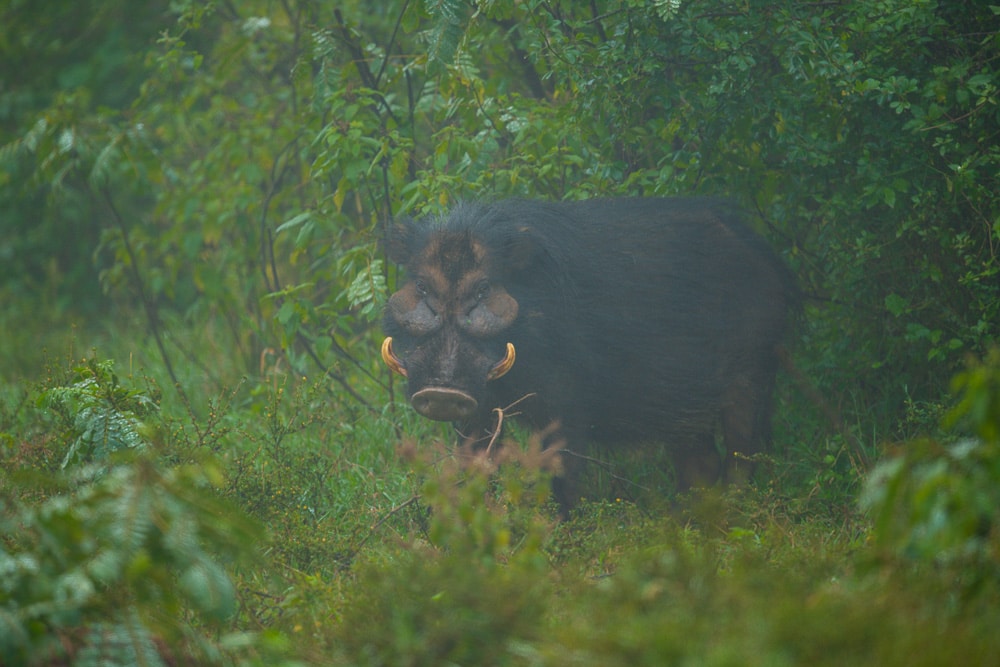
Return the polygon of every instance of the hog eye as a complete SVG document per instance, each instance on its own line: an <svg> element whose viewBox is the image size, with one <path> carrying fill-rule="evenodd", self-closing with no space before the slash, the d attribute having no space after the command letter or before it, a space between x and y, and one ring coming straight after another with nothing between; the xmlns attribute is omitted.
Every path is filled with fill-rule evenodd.
<svg viewBox="0 0 1000 667"><path fill-rule="evenodd" d="M475 299L477 302L483 300L488 294L490 290L490 285L488 281L482 281L476 286L475 295Z"/></svg>

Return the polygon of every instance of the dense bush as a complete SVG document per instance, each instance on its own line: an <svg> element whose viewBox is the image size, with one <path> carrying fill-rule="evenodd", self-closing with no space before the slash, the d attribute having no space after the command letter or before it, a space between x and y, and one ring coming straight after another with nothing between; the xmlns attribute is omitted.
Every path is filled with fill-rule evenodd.
<svg viewBox="0 0 1000 667"><path fill-rule="evenodd" d="M862 501L873 514L875 539L887 554L953 572L956 579L972 589L982 586L984 577L995 581L1000 575L1000 435L1000 349L994 349L986 361L973 364L955 378L954 385L960 400L949 416L949 424L967 431L965 438L944 442L925 439L909 443L879 464L868 481Z"/></svg>
<svg viewBox="0 0 1000 667"><path fill-rule="evenodd" d="M331 450L317 459L315 431L333 428L338 411L316 406L311 391L272 394L263 404L215 403L208 417L165 413L155 395L96 359L49 375L52 383L4 404L1 466L0 643L10 664L277 664L297 660L312 664L416 665L421 664L652 664L687 659L722 664L988 664L997 646L996 446L999 359L994 355L959 377L955 424L976 438L953 446L913 447L882 464L869 481L865 501L874 521L869 535L864 519L798 509L766 488L702 493L680 502L681 511L653 513L622 500L583 503L572 519L560 525L547 501L550 456L533 438L523 448L511 441L488 456L424 439L405 446L393 460L382 459L385 432L356 433L350 458ZM318 474L343 465L339 474Z"/></svg>
<svg viewBox="0 0 1000 667"><path fill-rule="evenodd" d="M237 611L238 600L234 584L220 561L247 560L260 531L215 493L224 473L217 463L205 457L177 465L166 465L143 433L147 425L143 418L156 406L150 395L121 387L109 364L92 361L75 369L75 382L70 386L46 388L37 400L59 418L49 446L65 452L60 472L39 470L37 456L20 459L5 447L0 500L0 573L0 648L5 664L35 664L45 661L90 664L162 664L176 643L186 642L211 662L219 658L228 642L245 643L237 637L213 637ZM205 622L202 630L194 630L185 619L188 614Z"/></svg>
<svg viewBox="0 0 1000 667"><path fill-rule="evenodd" d="M900 0L829 3L743 3L726 0L476 0L157 2L14 2L0 12L0 217L0 611L0 653L4 664L664 664L990 664L997 653L997 397L1000 217L997 9L987 4ZM587 470L595 498L562 524L545 503L548 462L528 433L492 461L450 447L447 431L414 418L377 358L375 322L396 274L378 248L387 220L420 215L469 197L579 197L708 193L737 201L799 276L807 300L776 418L777 450L759 461L760 483L741 490L671 496L671 473L637 450L606 456ZM898 440L864 485L861 513L855 497L869 460ZM983 359L960 373L953 410L947 383L970 354ZM95 341L115 362L78 358Z"/></svg>

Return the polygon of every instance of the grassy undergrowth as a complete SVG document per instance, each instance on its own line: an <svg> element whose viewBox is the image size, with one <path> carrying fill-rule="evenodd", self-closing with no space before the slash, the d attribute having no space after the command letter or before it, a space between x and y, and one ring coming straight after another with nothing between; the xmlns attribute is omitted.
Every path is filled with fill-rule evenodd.
<svg viewBox="0 0 1000 667"><path fill-rule="evenodd" d="M972 368L957 380L958 406L949 414L954 444L928 440L897 447L866 480L841 477L827 490L814 475L795 486L776 460L756 484L745 489L701 490L682 497L660 491L663 475L626 454L589 468L595 493L567 521L559 522L547 497L553 462L529 435L486 456L450 446L447 434L399 408L375 415L336 404L320 381L303 378L244 380L216 393L168 399L163 383L93 355L51 364L36 384L5 385L0 418L0 652L3 664L128 665L212 664L385 665L988 665L1000 654L1000 542L997 513L1000 506L1000 355ZM627 479L647 480L641 492L615 494ZM864 485L860 508L852 490Z"/></svg>

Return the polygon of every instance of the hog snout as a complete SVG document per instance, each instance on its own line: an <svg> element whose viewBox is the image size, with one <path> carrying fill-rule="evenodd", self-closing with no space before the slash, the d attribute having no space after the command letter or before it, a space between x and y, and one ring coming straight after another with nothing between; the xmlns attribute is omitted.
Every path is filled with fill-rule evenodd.
<svg viewBox="0 0 1000 667"><path fill-rule="evenodd" d="M458 421L469 418L476 410L478 403L475 398L463 391L455 389L442 387L429 387L416 392L411 398L411 403L416 411L423 416L438 421Z"/></svg>

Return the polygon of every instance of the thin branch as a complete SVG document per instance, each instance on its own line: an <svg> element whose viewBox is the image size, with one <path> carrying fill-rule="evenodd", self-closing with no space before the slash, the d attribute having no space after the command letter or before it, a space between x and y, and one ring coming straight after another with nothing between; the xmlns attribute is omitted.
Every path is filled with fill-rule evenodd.
<svg viewBox="0 0 1000 667"><path fill-rule="evenodd" d="M268 188L261 206L260 223L261 244L260 251L260 266L266 290L271 293L281 290L275 259L273 235L267 221L270 205L273 199L279 191L279 186L288 170L288 161L282 158L296 145L302 133L300 132L282 148L276 156L272 164ZM273 284L268 274L268 268L270 268Z"/></svg>
<svg viewBox="0 0 1000 667"><path fill-rule="evenodd" d="M865 450L860 440L847 428L840 412L818 389L815 384L804 375L794 363L788 351L781 345L776 351L778 359L784 371L790 375L800 391L805 395L807 399L817 407L830 424L845 440L864 470L870 470L872 465L872 459Z"/></svg>
<svg viewBox="0 0 1000 667"><path fill-rule="evenodd" d="M498 415L496 427L491 431L487 431L487 435L479 438L464 434L460 431L456 430L463 441L474 446L485 441L489 441L486 448L488 452L502 432L502 425L506 415L514 417L520 414L520 412L511 412L511 409L528 399L537 395L534 393L529 393L522 396L505 407L501 408L494 408L493 412Z"/></svg>
<svg viewBox="0 0 1000 667"><path fill-rule="evenodd" d="M418 502L420 498L420 494L415 494L402 503L394 507L379 518L369 529L367 534L353 547L349 553L349 561L353 559L365 544L375 533L378 528L388 520L404 509Z"/></svg>
<svg viewBox="0 0 1000 667"><path fill-rule="evenodd" d="M156 304L148 295L138 268L138 259L131 243L125 223L113 200L111 193L107 186L102 186L100 191L118 227L129 262L129 268L133 284L138 294L162 359L175 388L185 403L188 401L186 394L178 380L165 346L159 324L160 320Z"/></svg>
<svg viewBox="0 0 1000 667"><path fill-rule="evenodd" d="M319 368L326 368L325 375L331 378L345 390L349 395L375 415L379 412L353 388L342 375L336 373L321 360L306 337L300 331L297 335L297 340L304 348L308 356L316 363ZM377 383L382 384L373 375L333 340L332 348L359 368L364 374Z"/></svg>
<svg viewBox="0 0 1000 667"><path fill-rule="evenodd" d="M614 466L600 459L566 449L562 449L560 453L571 456L585 462L594 464L603 469L613 479L646 492L650 491L650 488L640 484L631 479L619 475L614 472Z"/></svg>
<svg viewBox="0 0 1000 667"><path fill-rule="evenodd" d="M351 34L351 30L347 25L339 8L334 10L334 15L337 21L341 40L350 52L351 58L365 86L377 99L379 104L385 112L389 116L398 124L398 120L388 102L378 88L378 81L372 73L363 50Z"/></svg>
<svg viewBox="0 0 1000 667"><path fill-rule="evenodd" d="M932 126L927 126L919 129L918 131L923 132L939 129L946 126L960 122L975 115L987 106L987 99L984 98L972 109L966 113L956 117L947 117L947 120Z"/></svg>
<svg viewBox="0 0 1000 667"><path fill-rule="evenodd" d="M388 43L385 48L385 56L379 70L374 79L375 85L377 86L387 67L393 46L395 43L398 32L401 26L401 22L409 4L409 0L405 0L402 7L397 15L397 19Z"/></svg>
<svg viewBox="0 0 1000 667"><path fill-rule="evenodd" d="M550 94L541 78L528 53L518 45L520 35L517 22L511 19L495 19L494 22L506 31L508 42L514 56L513 60L519 64L526 83L534 98L542 100L549 99Z"/></svg>
<svg viewBox="0 0 1000 667"><path fill-rule="evenodd" d="M606 32L603 26L602 20L605 16L600 15L595 0L590 0L590 7L592 18L584 23L593 23L596 27L600 39L602 43L606 43L608 40Z"/></svg>
<svg viewBox="0 0 1000 667"><path fill-rule="evenodd" d="M485 451L487 456L489 456L495 443L502 431L503 424L505 413L505 409L501 408L495 408L493 411L497 416L496 426L490 439Z"/></svg>

